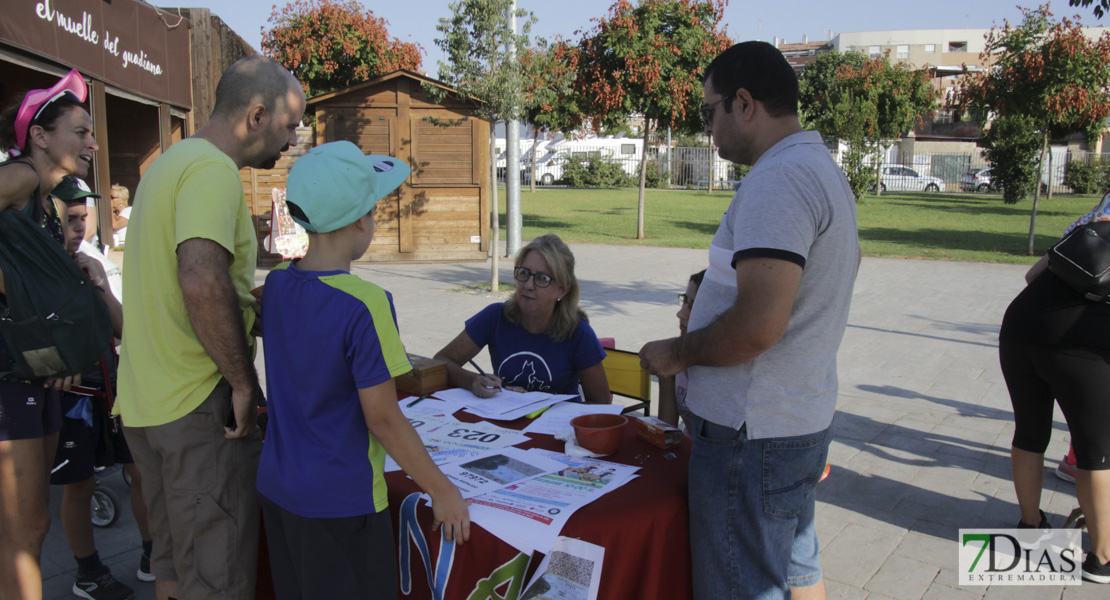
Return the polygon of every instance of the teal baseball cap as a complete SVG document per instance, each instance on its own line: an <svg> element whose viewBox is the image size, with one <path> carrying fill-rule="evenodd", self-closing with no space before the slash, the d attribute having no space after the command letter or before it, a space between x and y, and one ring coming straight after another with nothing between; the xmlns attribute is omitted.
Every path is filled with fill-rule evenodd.
<svg viewBox="0 0 1110 600"><path fill-rule="evenodd" d="M315 147L295 161L290 171L287 184L286 201L292 218L309 232L325 233L337 230L354 222L371 211L377 201L394 191L407 179L411 172L411 167L400 159L382 155L364 155L356 145L348 141L337 141Z"/></svg>

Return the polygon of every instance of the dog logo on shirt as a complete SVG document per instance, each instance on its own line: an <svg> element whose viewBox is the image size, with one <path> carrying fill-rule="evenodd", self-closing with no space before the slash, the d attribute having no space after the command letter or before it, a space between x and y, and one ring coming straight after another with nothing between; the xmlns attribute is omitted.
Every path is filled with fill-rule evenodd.
<svg viewBox="0 0 1110 600"><path fill-rule="evenodd" d="M550 391L552 375L550 369L543 357L531 352L519 352L509 356L501 362L497 369L497 373L502 377L504 385L519 386L531 391Z"/></svg>

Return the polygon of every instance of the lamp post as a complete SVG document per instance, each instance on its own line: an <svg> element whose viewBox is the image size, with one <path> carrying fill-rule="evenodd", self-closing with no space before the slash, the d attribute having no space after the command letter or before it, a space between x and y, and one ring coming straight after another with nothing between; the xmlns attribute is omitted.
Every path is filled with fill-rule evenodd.
<svg viewBox="0 0 1110 600"><path fill-rule="evenodd" d="M514 116L506 121L506 145L507 153L506 176L506 192L507 197L506 212L507 223L506 224L507 234L506 257L512 257L521 248L522 222L520 199L520 121L515 115L519 108L515 105L512 109ZM512 33L508 46L509 62L514 70L519 68L515 57L517 32L516 0L512 0L509 17Z"/></svg>
<svg viewBox="0 0 1110 600"><path fill-rule="evenodd" d="M445 17L441 17L438 19L438 23L441 28L441 32L446 33L445 31L447 27L451 22L451 19ZM443 56L444 54L443 62L446 66L447 60L446 46L443 49ZM445 40L447 35L444 35Z"/></svg>

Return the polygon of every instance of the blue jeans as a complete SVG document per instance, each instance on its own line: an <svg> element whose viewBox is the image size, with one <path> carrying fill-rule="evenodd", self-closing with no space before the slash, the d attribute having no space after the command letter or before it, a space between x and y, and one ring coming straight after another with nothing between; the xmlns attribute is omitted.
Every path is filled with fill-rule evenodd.
<svg viewBox="0 0 1110 600"><path fill-rule="evenodd" d="M790 587L808 587L821 581L815 525L815 490L826 461L831 429L802 436L748 440L743 425L739 431L690 415L689 430L694 441L689 470L689 500L694 596L695 600L752 599L787 598Z"/></svg>

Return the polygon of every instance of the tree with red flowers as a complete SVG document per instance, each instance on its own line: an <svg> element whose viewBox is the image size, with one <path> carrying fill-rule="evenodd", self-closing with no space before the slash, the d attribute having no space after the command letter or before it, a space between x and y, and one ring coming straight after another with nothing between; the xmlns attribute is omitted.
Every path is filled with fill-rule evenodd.
<svg viewBox="0 0 1110 600"><path fill-rule="evenodd" d="M1040 149L1027 251L1032 255L1044 163L1050 138L1081 132L1090 140L1097 139L1110 112L1110 92L1106 89L1110 78L1110 35L1105 34L1097 41L1088 40L1079 22L1066 18L1054 23L1047 4L1035 9L1022 9L1024 19L1020 26L1014 28L1006 21L1002 29L991 28L982 58L994 65L988 72L966 75L959 87L955 103L961 110L981 115L992 115L1010 125L1025 121L1036 133ZM1013 165L999 165L1005 202L1014 204L1028 193L1028 186L1021 183L1033 180L1031 176L1005 178ZM988 133L983 142L989 154L995 149L993 143L1006 141ZM1008 162L1034 164L1023 156L1014 156Z"/></svg>
<svg viewBox="0 0 1110 600"><path fill-rule="evenodd" d="M527 49L521 56L521 67L524 80L524 118L534 129L533 150L531 164L531 191L535 192L535 150L539 131L570 131L580 126L585 118L573 86L577 77L579 55L577 49L564 40L558 39L548 45L545 40L539 40L539 48Z"/></svg>
<svg viewBox="0 0 1110 600"><path fill-rule="evenodd" d="M389 35L386 28L388 23L354 0L343 2L335 0L295 0L279 10L275 5L268 21L273 27L264 33L261 44L264 54L284 65L298 78L309 98L401 69L418 70L421 64L421 47L415 43L403 42Z"/></svg>
<svg viewBox="0 0 1110 600"><path fill-rule="evenodd" d="M673 128L683 132L695 132L704 128L697 110L703 102L701 77L708 63L732 44L721 22L725 0L643 0L635 7L627 0L618 0L579 44L579 76L575 87L583 103L583 111L593 119L595 127L612 126L637 113L644 116L644 143L641 159L637 231L637 239L644 239L644 208L648 138L651 128Z"/></svg>

